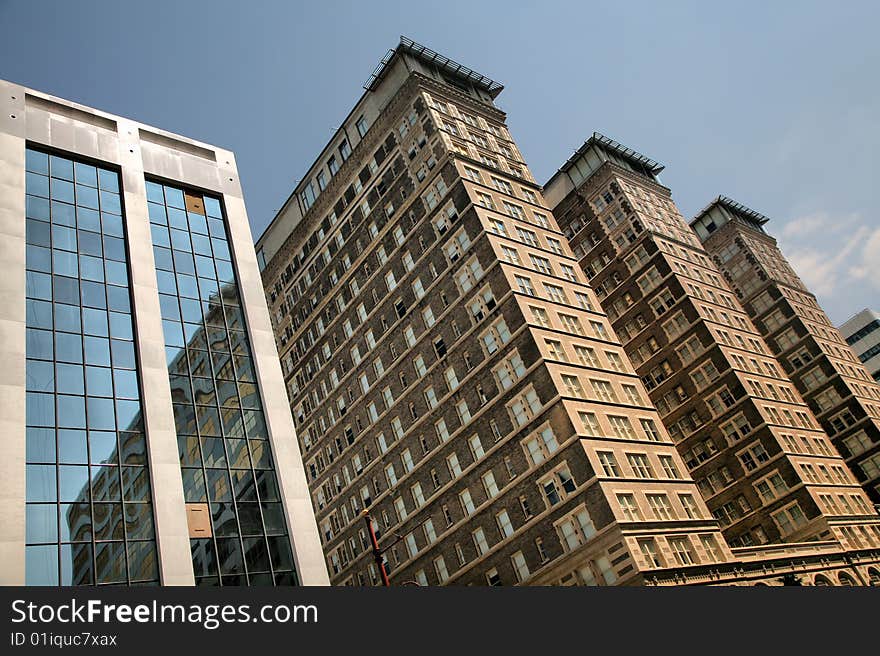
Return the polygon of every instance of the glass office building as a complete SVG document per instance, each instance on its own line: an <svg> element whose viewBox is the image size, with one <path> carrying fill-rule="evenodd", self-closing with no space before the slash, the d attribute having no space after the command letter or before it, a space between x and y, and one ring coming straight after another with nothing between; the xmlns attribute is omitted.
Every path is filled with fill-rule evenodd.
<svg viewBox="0 0 880 656"><path fill-rule="evenodd" d="M0 574L0 585L308 585L328 582L234 160L231 152L0 80L0 171L0 408Z"/></svg>

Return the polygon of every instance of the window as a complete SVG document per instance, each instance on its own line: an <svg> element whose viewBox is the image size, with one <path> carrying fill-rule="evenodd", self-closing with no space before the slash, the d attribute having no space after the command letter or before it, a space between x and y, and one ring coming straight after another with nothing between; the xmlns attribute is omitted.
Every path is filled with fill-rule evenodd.
<svg viewBox="0 0 880 656"><path fill-rule="evenodd" d="M545 343L548 353L550 359L566 362L568 361L567 357L561 342L557 340L545 339Z"/></svg>
<svg viewBox="0 0 880 656"><path fill-rule="evenodd" d="M795 503L782 510L770 515L777 524L782 536L787 536L794 532L807 523L807 519L798 503Z"/></svg>
<svg viewBox="0 0 880 656"><path fill-rule="evenodd" d="M634 495L630 493L618 493L617 497L624 519L631 521L641 521L641 513L635 501Z"/></svg>
<svg viewBox="0 0 880 656"><path fill-rule="evenodd" d="M472 498L468 489L464 489L459 495L460 504L465 515L470 515L475 510L475 506L473 502Z"/></svg>
<svg viewBox="0 0 880 656"><path fill-rule="evenodd" d="M660 455L659 458L660 463L666 477L670 479L677 479L681 478L672 456L668 455Z"/></svg>
<svg viewBox="0 0 880 656"><path fill-rule="evenodd" d="M618 353L611 351L605 351L606 356L612 369L619 372L625 372L625 368L622 359ZM641 404L641 398L634 386L628 385L623 385L623 388L631 402L637 404Z"/></svg>
<svg viewBox="0 0 880 656"><path fill-rule="evenodd" d="M444 557L442 555L437 557L433 560L434 568L438 578L438 580L441 584L446 582L448 580L449 576Z"/></svg>
<svg viewBox="0 0 880 656"><path fill-rule="evenodd" d="M621 386L628 401L633 405L639 406L644 404L642 399L637 389L634 385L624 384Z"/></svg>
<svg viewBox="0 0 880 656"><path fill-rule="evenodd" d="M411 495L413 499L414 504L416 508L420 507L425 503L425 499L422 488L420 483L417 482L411 486Z"/></svg>
<svg viewBox="0 0 880 656"><path fill-rule="evenodd" d="M425 400L429 407L433 409L437 406L439 402L435 391L433 387L428 387L424 392L424 396Z"/></svg>
<svg viewBox="0 0 880 656"><path fill-rule="evenodd" d="M513 386L514 383L525 375L526 369L518 352L515 352L503 360L493 371L501 389L506 390Z"/></svg>
<svg viewBox="0 0 880 656"><path fill-rule="evenodd" d="M482 183L482 177L479 171L471 167L465 165L464 168L465 172L465 176L472 181L479 183Z"/></svg>
<svg viewBox="0 0 880 656"><path fill-rule="evenodd" d="M521 293L526 294L532 296L536 296L535 290L530 279L524 277L519 275L515 275L514 278L518 288Z"/></svg>
<svg viewBox="0 0 880 656"><path fill-rule="evenodd" d="M534 306L529 306L530 311L532 315L533 321L538 325L544 327L550 327L550 323L548 315L545 309L540 307Z"/></svg>
<svg viewBox="0 0 880 656"><path fill-rule="evenodd" d="M553 275L553 271L550 262L547 258L541 257L530 253L530 259L534 269L546 275Z"/></svg>
<svg viewBox="0 0 880 656"><path fill-rule="evenodd" d="M347 160L351 153L351 148L349 144L347 139L343 139L339 146L338 150L343 161Z"/></svg>
<svg viewBox="0 0 880 656"><path fill-rule="evenodd" d="M473 257L463 266L456 272L455 277L456 282L463 293L467 292L482 279L484 272L480 263L476 256Z"/></svg>
<svg viewBox="0 0 880 656"><path fill-rule="evenodd" d="M594 524L586 508L582 507L558 523L556 527L562 544L566 551L571 550L587 542L596 532Z"/></svg>
<svg viewBox="0 0 880 656"><path fill-rule="evenodd" d="M765 504L769 503L783 495L789 489L784 480L778 472L774 472L773 474L755 483L755 488Z"/></svg>
<svg viewBox="0 0 880 656"><path fill-rule="evenodd" d="M714 536L710 535L701 535L700 537L701 543L709 559L715 562L718 562L722 560L722 554L718 546L718 544Z"/></svg>
<svg viewBox="0 0 880 656"><path fill-rule="evenodd" d="M495 474L489 470L479 478L483 483L483 489L486 493L486 497L490 499L494 497L498 494L498 484L495 480Z"/></svg>
<svg viewBox="0 0 880 656"><path fill-rule="evenodd" d="M489 544L482 526L473 532L472 535L473 541L479 555L485 555L490 550Z"/></svg>
<svg viewBox="0 0 880 656"><path fill-rule="evenodd" d="M769 461L769 455L761 443L759 442L745 450L738 453L739 458L744 467L748 471L753 471L758 468L758 463L763 463Z"/></svg>
<svg viewBox="0 0 880 656"><path fill-rule="evenodd" d="M424 532L427 544L431 544L436 541L437 535L432 521L429 517L422 525L423 531Z"/></svg>
<svg viewBox="0 0 880 656"><path fill-rule="evenodd" d="M872 445L872 441L863 429L844 439L843 444L852 456L858 455L866 451Z"/></svg>
<svg viewBox="0 0 880 656"><path fill-rule="evenodd" d="M502 260L508 263L517 265L521 264L517 250L515 248L505 245L501 245L502 256Z"/></svg>
<svg viewBox="0 0 880 656"><path fill-rule="evenodd" d="M404 330L404 334L405 340L407 344L410 348L414 347L416 343L416 337L412 326L407 326Z"/></svg>
<svg viewBox="0 0 880 656"><path fill-rule="evenodd" d="M722 432L731 444L748 435L751 431L751 427L744 415L740 413L727 422L721 425Z"/></svg>
<svg viewBox="0 0 880 656"><path fill-rule="evenodd" d="M481 459L485 454L479 435L474 435L468 440L468 444L474 461Z"/></svg>
<svg viewBox="0 0 880 656"><path fill-rule="evenodd" d="M411 453L409 449L405 449L401 455L405 471L408 473L412 472L414 468L414 462Z"/></svg>
<svg viewBox="0 0 880 656"><path fill-rule="evenodd" d="M640 539L638 542L641 552L648 564L653 567L662 567L662 562L659 557L657 552L656 541L652 538L645 539Z"/></svg>
<svg viewBox="0 0 880 656"><path fill-rule="evenodd" d="M559 318L564 330L581 336L585 336L585 332L580 321L576 316L560 313Z"/></svg>
<svg viewBox="0 0 880 656"><path fill-rule="evenodd" d="M640 423L648 441L661 441L661 436L654 421L650 419L641 418Z"/></svg>
<svg viewBox="0 0 880 656"><path fill-rule="evenodd" d="M677 537L673 538L669 538L668 541L671 549L679 565L691 565L695 564L691 547L690 542L687 537Z"/></svg>
<svg viewBox="0 0 880 656"><path fill-rule="evenodd" d="M494 201L490 195L480 191L476 192L477 200L477 204L487 209L495 210Z"/></svg>
<svg viewBox="0 0 880 656"><path fill-rule="evenodd" d="M858 465L865 475L868 481L872 479L880 474L880 453L873 456L859 461Z"/></svg>
<svg viewBox="0 0 880 656"><path fill-rule="evenodd" d="M568 299L562 287L548 283L544 283L544 286L547 292L549 299L554 302L568 304Z"/></svg>
<svg viewBox="0 0 880 656"><path fill-rule="evenodd" d="M600 451L598 454L600 464L605 475L611 477L620 477L620 470L614 453L609 451Z"/></svg>
<svg viewBox="0 0 880 656"><path fill-rule="evenodd" d="M522 444L532 465L538 465L546 459L557 450L559 446L555 435L550 427L546 427L531 435L524 440Z"/></svg>
<svg viewBox="0 0 880 656"><path fill-rule="evenodd" d="M628 417L620 416L608 415L608 419L614 433L618 437L626 439L636 439L636 434Z"/></svg>
<svg viewBox="0 0 880 656"><path fill-rule="evenodd" d="M679 494L678 497L687 517L690 519L695 519L699 518L700 514L693 496L689 494Z"/></svg>
<svg viewBox="0 0 880 656"><path fill-rule="evenodd" d="M645 494L649 505L656 518L662 520L671 520L675 519L673 512L666 494Z"/></svg>
<svg viewBox="0 0 880 656"><path fill-rule="evenodd" d="M406 509L404 501L402 498L396 498L394 504L395 510L399 521L404 521L408 515Z"/></svg>
<svg viewBox="0 0 880 656"><path fill-rule="evenodd" d="M430 328L434 325L436 321L432 309L429 305L422 310L422 317L426 328Z"/></svg>
<svg viewBox="0 0 880 656"><path fill-rule="evenodd" d="M533 388L529 389L517 396L508 406L511 416L517 426L522 426L535 417L542 407L542 404L537 394Z"/></svg>
<svg viewBox="0 0 880 656"><path fill-rule="evenodd" d="M595 414L591 412L579 411L578 416L581 421L583 430L592 436L604 436Z"/></svg>
<svg viewBox="0 0 880 656"><path fill-rule="evenodd" d="M578 291L574 292L577 302L578 306L585 310L594 311L593 306L587 294L582 292Z"/></svg>
<svg viewBox="0 0 880 656"><path fill-rule="evenodd" d="M398 480L396 474L394 465L393 463L386 466L384 470L389 487L392 487L396 485Z"/></svg>
<svg viewBox="0 0 880 656"><path fill-rule="evenodd" d="M600 362L593 348L575 344L574 347L575 353L580 363L587 366L597 368L601 368Z"/></svg>
<svg viewBox="0 0 880 656"><path fill-rule="evenodd" d="M359 135L363 138L368 130L368 125L366 120L363 115L358 118L356 123L356 127Z"/></svg>
<svg viewBox="0 0 880 656"><path fill-rule="evenodd" d="M584 398L584 391L579 380L576 376L566 374L562 374L561 377L562 382L566 390L567 394L575 398Z"/></svg>
<svg viewBox="0 0 880 656"><path fill-rule="evenodd" d="M518 582L522 583L531 575L525 558L521 551L517 551L511 556L511 560Z"/></svg>
<svg viewBox="0 0 880 656"><path fill-rule="evenodd" d="M617 402L618 400L610 383L607 381L596 379L589 379L595 396L599 400L609 402Z"/></svg>
<svg viewBox="0 0 880 656"><path fill-rule="evenodd" d="M514 529L507 510L503 510L496 515L496 522L503 538L507 538L513 535Z"/></svg>
<svg viewBox="0 0 880 656"><path fill-rule="evenodd" d="M625 455L627 455L627 459L634 474L637 478L654 478L654 474L647 455L643 454L630 453Z"/></svg>
<svg viewBox="0 0 880 656"><path fill-rule="evenodd" d="M413 533L408 533L405 538L405 543L407 554L411 557L415 556L418 552L418 547Z"/></svg>
<svg viewBox="0 0 880 656"><path fill-rule="evenodd" d="M566 466L562 466L548 476L542 479L539 483L548 506L554 506L576 490L576 484Z"/></svg>
<svg viewBox="0 0 880 656"><path fill-rule="evenodd" d="M468 406L466 400L460 400L455 405L459 420L462 426L463 426L469 423L471 419L470 411Z"/></svg>

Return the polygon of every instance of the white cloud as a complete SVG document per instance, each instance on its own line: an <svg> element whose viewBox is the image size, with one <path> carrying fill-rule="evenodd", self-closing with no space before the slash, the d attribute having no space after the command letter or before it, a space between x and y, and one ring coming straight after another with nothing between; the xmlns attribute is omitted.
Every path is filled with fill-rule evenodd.
<svg viewBox="0 0 880 656"><path fill-rule="evenodd" d="M880 291L880 225L865 219L859 214L836 216L825 213L797 217L787 222L778 234L781 248L808 288L819 296L827 298L832 306L842 299L852 298L854 288L873 293Z"/></svg>

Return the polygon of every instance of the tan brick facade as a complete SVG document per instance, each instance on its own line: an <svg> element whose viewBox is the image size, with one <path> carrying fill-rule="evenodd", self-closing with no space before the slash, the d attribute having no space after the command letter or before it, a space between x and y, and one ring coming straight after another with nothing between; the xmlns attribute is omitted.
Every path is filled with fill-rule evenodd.
<svg viewBox="0 0 880 656"><path fill-rule="evenodd" d="M650 396L731 546L834 539L848 549L880 545L880 523L871 505L724 278L672 202L669 190L658 183L655 175L663 167L600 135L594 135L550 182L545 192L553 201L555 213L635 366L649 390ZM821 497L831 493L845 497L848 506L829 507ZM823 475L810 478L806 473L811 468Z"/></svg>
<svg viewBox="0 0 880 656"><path fill-rule="evenodd" d="M719 197L690 223L768 344L865 490L874 503L880 503L880 388L850 348L780 251L775 239L763 229L767 218L725 197ZM828 506L846 506L848 498L828 492L820 499Z"/></svg>
<svg viewBox="0 0 880 656"><path fill-rule="evenodd" d="M543 571L560 571L582 584L642 582L646 572L693 564L724 564L732 557L676 450L506 129L503 113L472 91L436 81L440 71L402 47L382 76L401 85L370 92L388 94L387 105L326 188L303 214L301 202L286 211L302 213L289 233L271 228L257 246L274 252L264 276L330 570L333 583L366 584L379 582L360 512L368 505L384 547L398 541L386 553L393 583L511 584L536 581Z"/></svg>

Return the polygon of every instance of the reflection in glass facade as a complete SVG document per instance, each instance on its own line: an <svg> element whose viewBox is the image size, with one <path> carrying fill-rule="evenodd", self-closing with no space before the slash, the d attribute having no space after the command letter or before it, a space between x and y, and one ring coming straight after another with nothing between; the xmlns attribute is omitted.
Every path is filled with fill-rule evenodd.
<svg viewBox="0 0 880 656"><path fill-rule="evenodd" d="M147 194L168 364L185 497L190 510L206 510L211 519L203 537L191 538L194 573L198 585L291 585L297 583L291 549L249 345L220 200L203 194L147 181Z"/></svg>
<svg viewBox="0 0 880 656"><path fill-rule="evenodd" d="M26 491L26 585L158 584L158 566L131 307L125 231L118 172L28 148L26 155L26 306L27 454Z"/></svg>

